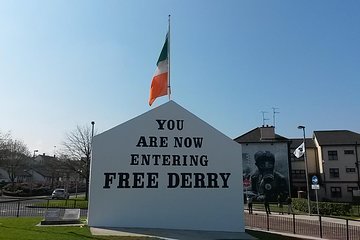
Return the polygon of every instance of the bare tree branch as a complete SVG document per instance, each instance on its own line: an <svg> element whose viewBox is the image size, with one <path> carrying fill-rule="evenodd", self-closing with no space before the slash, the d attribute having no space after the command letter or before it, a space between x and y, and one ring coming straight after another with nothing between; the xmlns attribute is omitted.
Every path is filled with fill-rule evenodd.
<svg viewBox="0 0 360 240"><path fill-rule="evenodd" d="M31 153L28 148L23 141L14 139L11 138L10 134L1 134L0 141L0 160L1 164L7 172L13 185L17 177L18 172L20 168L26 165L26 160L29 159Z"/></svg>
<svg viewBox="0 0 360 240"><path fill-rule="evenodd" d="M88 195L88 189L90 166L91 154L92 130L91 126L86 126L82 127L77 125L76 129L66 134L66 138L63 143L64 149L63 156L67 156L68 161L68 165L76 172L86 179L86 200ZM74 164L75 162L80 164Z"/></svg>

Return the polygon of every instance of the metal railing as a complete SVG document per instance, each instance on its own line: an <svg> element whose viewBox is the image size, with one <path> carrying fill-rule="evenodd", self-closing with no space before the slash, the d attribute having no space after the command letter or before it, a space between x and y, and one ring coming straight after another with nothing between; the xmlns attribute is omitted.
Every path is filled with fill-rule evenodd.
<svg viewBox="0 0 360 240"><path fill-rule="evenodd" d="M270 215L268 215L261 211L257 211L249 215L247 211L244 214L245 227L252 229L261 229L261 230L278 232L310 236L328 239L337 239L360 240L360 221L329 217L288 214L281 215L275 212ZM46 198L42 199L26 199L16 200L0 201L0 217L18 217L43 216L48 208L81 208L80 213L81 217L87 217L87 206L84 200L71 199L63 201L59 201Z"/></svg>
<svg viewBox="0 0 360 240"><path fill-rule="evenodd" d="M14 200L0 201L0 216L7 217L16 217L43 216L48 208L80 208L80 213L81 217L87 216L87 206L84 200L71 199L63 201L54 200L46 198L44 199L35 198L33 199L20 199Z"/></svg>
<svg viewBox="0 0 360 240"><path fill-rule="evenodd" d="M270 215L265 213L249 214L246 211L245 216L245 226L252 229L259 229L269 231L303 235L328 239L335 239L360 240L360 221L338 218L317 216L297 215L293 214L287 215L278 215L276 212Z"/></svg>

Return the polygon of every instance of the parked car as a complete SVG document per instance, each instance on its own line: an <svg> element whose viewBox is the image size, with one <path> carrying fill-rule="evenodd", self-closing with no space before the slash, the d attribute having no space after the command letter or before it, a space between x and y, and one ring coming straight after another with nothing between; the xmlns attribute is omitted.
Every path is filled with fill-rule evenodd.
<svg viewBox="0 0 360 240"><path fill-rule="evenodd" d="M52 193L52 199L68 199L69 197L69 193L66 192L65 189L55 189Z"/></svg>

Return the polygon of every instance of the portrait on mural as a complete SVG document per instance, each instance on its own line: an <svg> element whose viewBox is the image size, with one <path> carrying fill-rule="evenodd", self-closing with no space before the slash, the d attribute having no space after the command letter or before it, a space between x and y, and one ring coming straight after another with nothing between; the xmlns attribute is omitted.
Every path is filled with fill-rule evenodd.
<svg viewBox="0 0 360 240"><path fill-rule="evenodd" d="M288 174L288 165L286 157L279 154L275 154L270 151L256 151L254 148L254 151L248 151L247 153L243 153L243 163L244 167L243 174L243 180L251 183L246 187L244 187L245 195L250 196L255 200L262 201L266 198L270 201L276 201L280 199L285 200L289 193ZM276 158L277 155L279 159Z"/></svg>

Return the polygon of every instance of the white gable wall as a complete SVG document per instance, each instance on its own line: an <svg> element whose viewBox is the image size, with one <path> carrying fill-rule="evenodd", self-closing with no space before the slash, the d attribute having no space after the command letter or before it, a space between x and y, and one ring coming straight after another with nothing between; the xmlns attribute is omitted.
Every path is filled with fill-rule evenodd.
<svg viewBox="0 0 360 240"><path fill-rule="evenodd" d="M163 105L110 130L94 137L93 148L93 159L91 166L90 200L89 205L89 226L118 227L137 227L200 230L229 231L244 232L242 183L241 146L189 112L171 101ZM141 159L138 165L132 164L131 154L170 155L179 155L183 166L173 165L172 156L163 166L161 161L156 165L151 160L149 165L141 165ZM182 161L184 156L194 155L208 159L207 165L189 166L189 161L185 167ZM187 143L193 142L194 138L203 140L201 147L175 147L175 137L188 138ZM182 130L167 128L167 121L164 125L164 129L159 129L159 123L155 120L165 120L170 121L169 127L172 128L172 121L183 120ZM149 140L150 137L163 138L163 147L159 147L161 141L157 141L158 147L145 147L140 138ZM119 184L119 173L130 173L130 188L123 188L123 182ZM169 175L183 177L178 187L169 187ZM138 178L138 185L144 184L143 188L134 188L134 174L144 174L145 178ZM205 177L204 181L195 182L198 176ZM152 173L152 181L148 182L147 173ZM217 178L213 181L209 185L209 177ZM152 188L145 188L149 185L158 185ZM112 182L106 180L106 176L110 177Z"/></svg>

